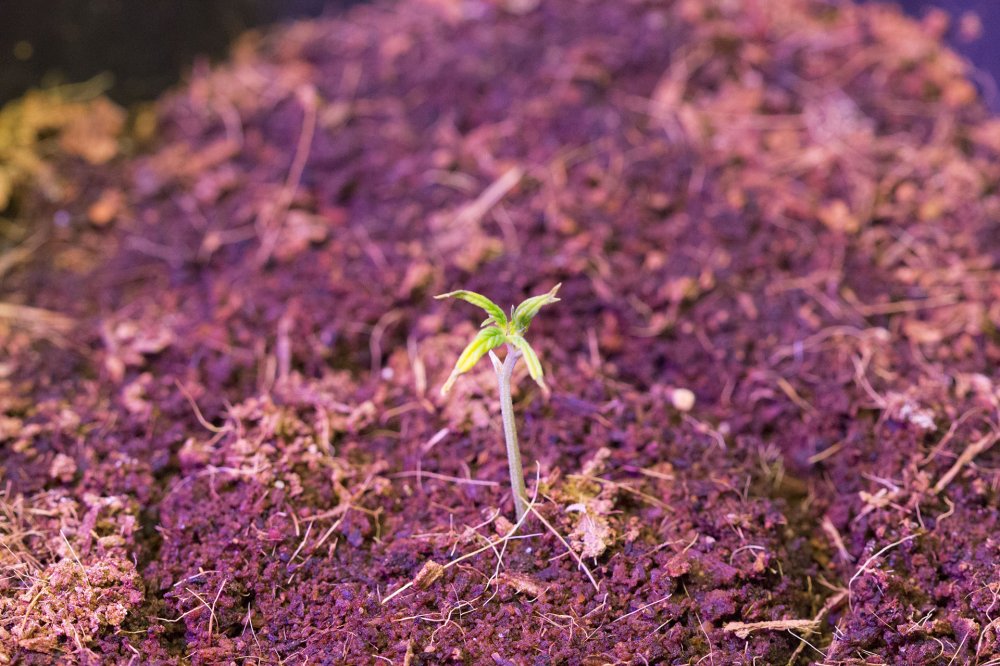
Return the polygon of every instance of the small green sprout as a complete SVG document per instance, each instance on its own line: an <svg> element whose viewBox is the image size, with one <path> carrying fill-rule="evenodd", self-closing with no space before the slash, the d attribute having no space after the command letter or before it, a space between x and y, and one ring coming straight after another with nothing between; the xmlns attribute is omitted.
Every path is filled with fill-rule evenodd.
<svg viewBox="0 0 1000 666"><path fill-rule="evenodd" d="M498 379L502 418L516 514L519 521L527 510L526 493L511 396L511 377L518 358L524 358L531 377L547 395L549 390L544 381L543 371L538 356L524 336L532 320L542 307L560 300L555 295L561 285L557 284L549 292L528 298L511 311L509 318L500 307L486 297L471 291L461 290L435 296L439 299L452 297L464 300L483 309L488 316L478 333L462 352L452 372L441 390L442 395L447 394L459 375L469 371L484 355L489 354ZM502 363L494 353L493 349L506 344L508 353Z"/></svg>

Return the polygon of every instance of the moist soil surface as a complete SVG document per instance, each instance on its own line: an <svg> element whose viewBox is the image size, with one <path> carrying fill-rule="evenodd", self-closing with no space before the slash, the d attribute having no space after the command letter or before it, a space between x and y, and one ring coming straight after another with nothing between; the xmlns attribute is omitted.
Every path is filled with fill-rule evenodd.
<svg viewBox="0 0 1000 666"><path fill-rule="evenodd" d="M239 44L227 65L194 73L187 85L158 102L156 140L145 151L99 165L57 156L67 198L25 197L18 212L31 231L31 251L4 254L0 314L0 540L0 659L6 663L157 664L997 664L1000 624L1000 373L1000 122L985 111L964 64L940 43L947 22L937 13L917 24L890 7L809 1L406 0L395 5L360 7L341 18L299 23ZM485 359L444 398L437 391L480 320L471 305L431 299L458 287L483 292L505 307L562 282L561 301L542 310L527 336L542 358L551 397L542 394L520 366L514 398L533 511L515 526L493 373Z"/></svg>

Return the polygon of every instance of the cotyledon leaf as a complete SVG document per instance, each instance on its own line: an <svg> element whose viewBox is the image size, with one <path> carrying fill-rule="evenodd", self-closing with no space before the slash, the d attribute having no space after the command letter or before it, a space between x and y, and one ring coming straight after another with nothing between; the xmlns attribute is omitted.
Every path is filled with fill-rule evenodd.
<svg viewBox="0 0 1000 666"><path fill-rule="evenodd" d="M548 395L548 388L544 381L543 370L538 357L536 353L526 339L519 335L508 335L506 340L520 351L521 351L530 375L533 380L537 382L544 392Z"/></svg>
<svg viewBox="0 0 1000 666"><path fill-rule="evenodd" d="M555 297L555 296L562 283L558 283L548 293L530 297L517 306L512 315L512 320L517 330L522 331L526 330L534 317L543 306L561 300Z"/></svg>
<svg viewBox="0 0 1000 666"><path fill-rule="evenodd" d="M501 308L488 298L475 292L464 290L459 290L435 296L436 299L442 299L451 297L461 299L473 304L485 310L500 328L506 328L508 321L506 316Z"/></svg>
<svg viewBox="0 0 1000 666"><path fill-rule="evenodd" d="M488 352L507 341L507 337L501 329L493 327L480 330L471 342L464 349L447 381L442 387L441 394L445 396L452 387L458 376L468 371Z"/></svg>

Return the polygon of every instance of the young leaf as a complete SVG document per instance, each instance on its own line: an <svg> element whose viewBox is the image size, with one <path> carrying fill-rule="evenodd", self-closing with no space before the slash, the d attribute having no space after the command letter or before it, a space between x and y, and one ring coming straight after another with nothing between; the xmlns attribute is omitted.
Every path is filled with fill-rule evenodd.
<svg viewBox="0 0 1000 666"><path fill-rule="evenodd" d="M484 354L507 341L503 331L495 327L481 329L461 354L451 374L441 390L441 394L445 395L449 391L459 375L469 371Z"/></svg>
<svg viewBox="0 0 1000 666"><path fill-rule="evenodd" d="M560 283L556 285L547 293L531 297L522 302L514 311L512 315L512 320L519 331L523 331L527 329L534 317L543 306L561 300L554 296L562 284Z"/></svg>
<svg viewBox="0 0 1000 666"><path fill-rule="evenodd" d="M544 381L543 370L537 355L526 339L519 335L508 335L507 341L521 351L531 377L542 389L544 393L548 394L548 388Z"/></svg>
<svg viewBox="0 0 1000 666"><path fill-rule="evenodd" d="M436 299L442 299L452 297L467 301L485 310L497 325L502 328L506 327L508 320L501 308L488 298L478 293L465 290L459 290L435 296Z"/></svg>

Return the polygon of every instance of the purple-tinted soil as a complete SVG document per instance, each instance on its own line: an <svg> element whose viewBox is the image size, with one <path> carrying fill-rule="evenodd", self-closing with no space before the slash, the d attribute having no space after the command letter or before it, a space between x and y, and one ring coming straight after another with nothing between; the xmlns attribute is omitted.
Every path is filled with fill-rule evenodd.
<svg viewBox="0 0 1000 666"><path fill-rule="evenodd" d="M1000 654L1000 445L1000 161L1000 124L979 103L961 62L941 45L937 14L918 24L891 9L807 0L653 2L414 0L289 27L238 47L229 62L159 102L158 140L145 153L98 168L64 160L76 198L58 212L40 198L22 214L45 231L45 243L4 275L0 333L0 466L5 480L0 515L0 659L16 663L243 664L989 664ZM437 391L478 322L471 308L430 298L457 287L484 292L505 306L558 283L562 301L543 310L529 332L553 391L547 401L521 370L515 396L527 478L539 511L510 539L512 509L492 370L484 360L443 399ZM677 388L694 391L693 409L677 409Z"/></svg>

